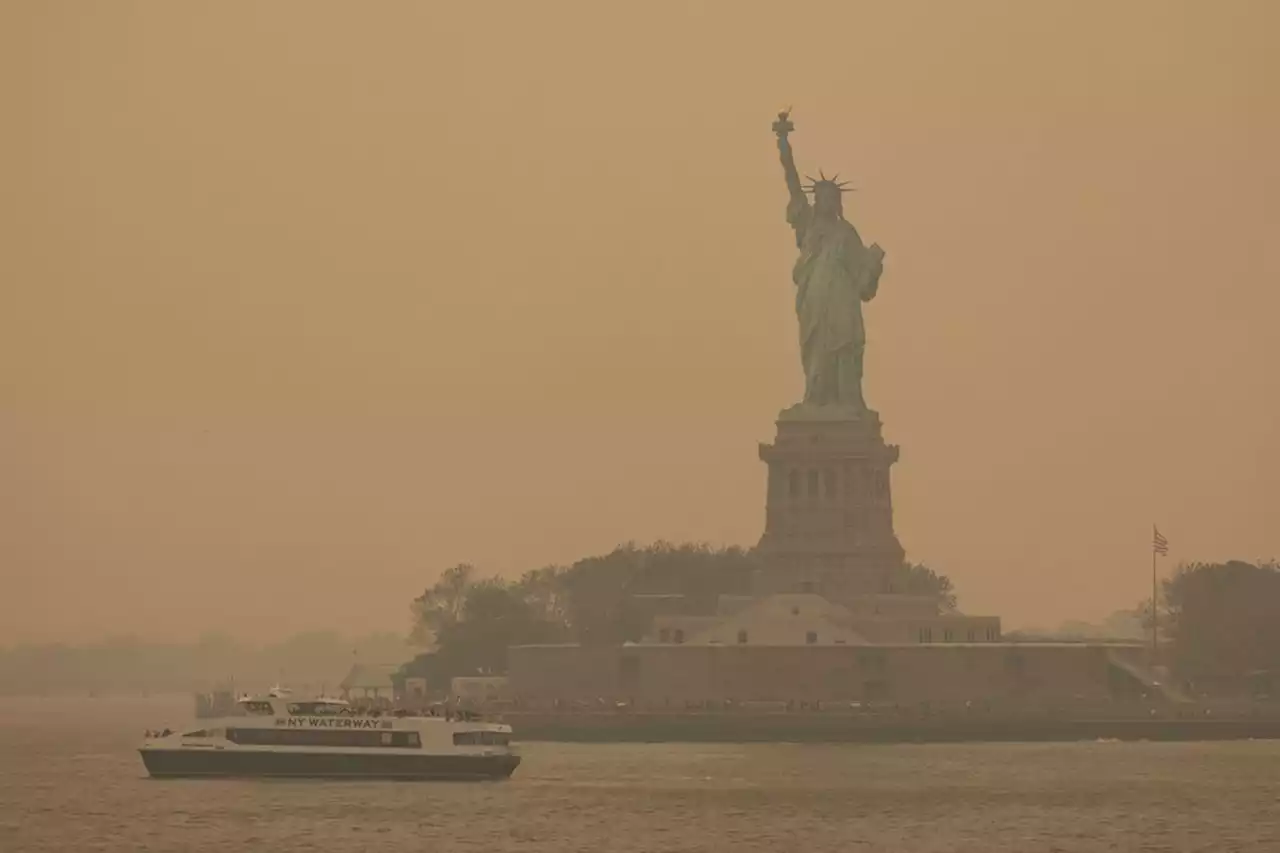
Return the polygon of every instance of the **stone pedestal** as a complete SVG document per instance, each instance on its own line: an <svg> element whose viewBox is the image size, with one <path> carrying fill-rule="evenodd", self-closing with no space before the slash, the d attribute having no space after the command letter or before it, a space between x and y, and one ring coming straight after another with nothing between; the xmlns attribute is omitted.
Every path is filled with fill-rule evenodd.
<svg viewBox="0 0 1280 853"><path fill-rule="evenodd" d="M898 447L884 443L877 413L841 407L801 404L780 412L774 444L760 444L759 457L769 466L765 530L758 547L764 564L756 583L758 596L786 592L813 592L837 602L859 596L889 592L890 572L904 560L904 552L894 533L889 469L898 457Z"/></svg>

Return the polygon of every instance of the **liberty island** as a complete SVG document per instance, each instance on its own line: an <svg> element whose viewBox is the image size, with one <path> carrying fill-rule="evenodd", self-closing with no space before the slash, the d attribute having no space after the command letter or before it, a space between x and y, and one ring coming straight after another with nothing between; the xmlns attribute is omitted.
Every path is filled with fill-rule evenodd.
<svg viewBox="0 0 1280 853"><path fill-rule="evenodd" d="M891 473L901 450L886 441L879 413L867 405L863 390L866 332L863 311L879 292L887 255L877 243L867 245L845 214L844 197L852 189L836 175L802 179L791 142L795 127L787 110L772 125L786 188L785 216L796 251L791 277L804 389L801 399L777 412L774 439L757 447L766 471L763 530L753 550L738 550L712 574L695 547L673 562L674 551L621 547L612 554L533 572L517 583L513 599L549 616L505 643L484 676L450 674L449 695L502 711L521 739L564 741L1063 741L1100 739L1201 740L1280 737L1280 716L1209 715L1156 667L1141 642L1130 639L1069 642L1004 636L1000 617L961 612L947 585L916 584L921 567L910 564L895 531ZM470 565L458 565L414 602L424 626L470 589ZM427 667L403 674L405 692L427 699L432 671ZM568 616L544 609L572 603L580 591L586 605ZM593 622L592 607L607 615Z"/></svg>
<svg viewBox="0 0 1280 853"><path fill-rule="evenodd" d="M1160 681L1142 666L1140 643L1010 643L1004 639L999 617L963 614L936 597L896 587L907 560L894 528L891 473L900 449L885 441L879 414L866 404L863 389L866 332L862 308L879 293L886 253L876 242L867 245L845 214L844 197L853 190L836 175L803 179L791 141L795 128L789 110L779 113L772 125L786 188L785 216L798 252L791 272L804 388L802 399L777 413L775 438L757 449L767 468L764 529L753 554L756 565L748 594L722 592L709 604L663 588L632 597L648 626L638 641L612 646L568 644L516 645L509 649L509 692L523 706L517 727L524 737L702 739L1048 739L1102 736L1113 729L1074 725L1064 720L1028 727L989 717L939 726L866 717L797 721L773 712L834 703L869 708L939 707L1030 708L1071 701L1078 708L1107 706L1115 697L1161 693ZM636 714L630 721L612 711L609 724L539 715L535 708L603 702ZM740 709L713 722L681 713L685 709ZM1133 730L1120 725L1117 737Z"/></svg>

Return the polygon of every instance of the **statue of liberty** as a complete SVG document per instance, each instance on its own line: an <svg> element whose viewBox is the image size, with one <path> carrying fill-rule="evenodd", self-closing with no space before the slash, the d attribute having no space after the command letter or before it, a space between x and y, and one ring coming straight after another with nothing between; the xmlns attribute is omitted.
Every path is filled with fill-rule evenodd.
<svg viewBox="0 0 1280 853"><path fill-rule="evenodd" d="M866 248L854 226L843 217L842 193L850 191L836 176L829 180L822 172L806 186L801 183L788 137L794 126L789 119L789 111L783 111L773 124L790 199L787 208L787 221L794 228L800 255L793 268L802 363L805 376L804 404L850 408L862 413L867 410L862 391L863 359L865 336L861 304L876 296L885 252L876 243ZM812 204L806 194L813 194Z"/></svg>

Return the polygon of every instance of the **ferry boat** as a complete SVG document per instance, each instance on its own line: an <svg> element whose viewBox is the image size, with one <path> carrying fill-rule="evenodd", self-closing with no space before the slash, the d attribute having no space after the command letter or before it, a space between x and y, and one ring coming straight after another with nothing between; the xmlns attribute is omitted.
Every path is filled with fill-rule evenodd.
<svg viewBox="0 0 1280 853"><path fill-rule="evenodd" d="M149 732L138 752L151 777L284 777L307 778L464 780L506 779L522 760L512 747L509 725L483 721L465 712L445 712L440 715L412 715L407 712L365 712L354 709L344 699L328 698L299 700L274 689L268 696L239 698L237 714L202 721L200 729L182 732Z"/></svg>

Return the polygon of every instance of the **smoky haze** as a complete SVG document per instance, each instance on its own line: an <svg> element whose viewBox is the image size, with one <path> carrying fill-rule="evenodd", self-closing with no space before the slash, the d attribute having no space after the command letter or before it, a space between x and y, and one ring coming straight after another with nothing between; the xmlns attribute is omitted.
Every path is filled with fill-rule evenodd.
<svg viewBox="0 0 1280 853"><path fill-rule="evenodd" d="M764 473L755 448L802 390L789 271L795 251L770 121L792 103L798 165L853 180L845 214L888 254L879 297L867 307L867 399L903 453L894 475L897 531L909 555L951 575L966 611L1003 614L1007 625L1100 617L1148 594L1150 522L1158 521L1177 559L1274 556L1280 549L1280 399L1275 346L1280 210L1278 7L1271 3L496 3L17 3L0 10L6 141L0 149L0 572L0 642L90 639L123 632L180 640L212 627L264 641L316 626L351 632L407 629L409 601L443 568L462 559L504 575L652 539L754 544L763 523Z"/></svg>

